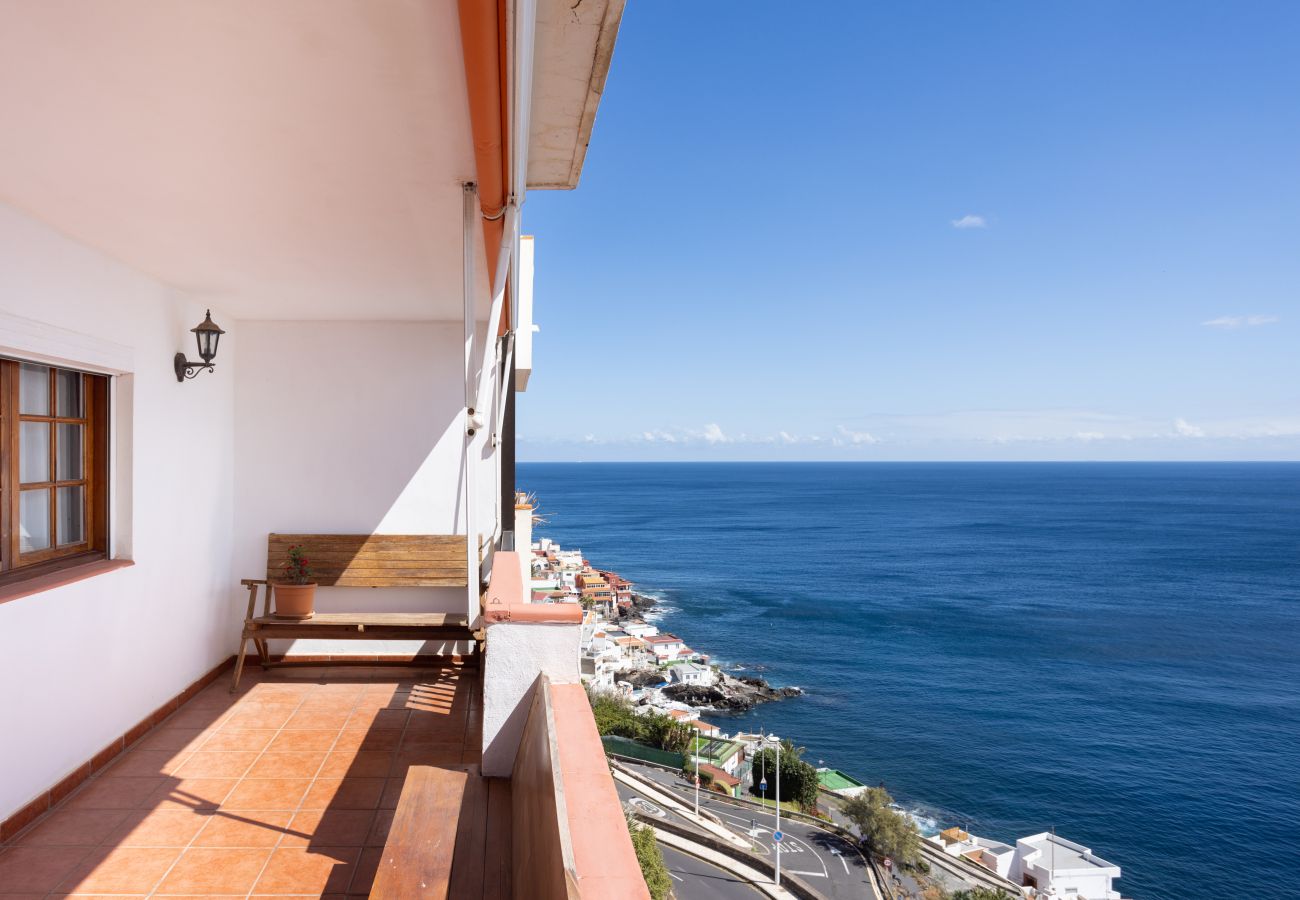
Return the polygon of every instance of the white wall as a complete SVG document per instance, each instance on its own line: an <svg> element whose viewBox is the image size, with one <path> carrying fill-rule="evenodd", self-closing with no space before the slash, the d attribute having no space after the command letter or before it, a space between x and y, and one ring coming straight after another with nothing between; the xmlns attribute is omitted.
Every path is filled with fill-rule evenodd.
<svg viewBox="0 0 1300 900"><path fill-rule="evenodd" d="M0 605L0 736L0 820L52 785L230 654L239 626L231 580L234 366L237 331L213 304L213 318L230 332L223 338L215 372L178 385L170 361L182 349L195 356L191 328L203 318L204 304L69 240L10 207L0 204L0 353L28 355L125 374L115 378L115 461L112 475L114 546L118 555L133 557L137 565Z"/></svg>
<svg viewBox="0 0 1300 900"><path fill-rule="evenodd" d="M483 677L482 774L496 777L510 777L527 717L533 690L539 675L546 675L554 684L577 683L580 679L577 650L582 626L574 624L504 622L488 625Z"/></svg>
<svg viewBox="0 0 1300 900"><path fill-rule="evenodd" d="M267 533L352 533L441 534L465 533L461 464L464 425L463 330L461 323L359 322L245 322L240 323L236 408L235 558L240 577L265 577ZM467 611L468 597L463 588L321 588L316 594L320 611ZM422 649L420 642L296 641L292 653L412 653ZM478 528L490 532L494 526L495 455L480 465ZM476 435L471 457L484 461L487 430Z"/></svg>

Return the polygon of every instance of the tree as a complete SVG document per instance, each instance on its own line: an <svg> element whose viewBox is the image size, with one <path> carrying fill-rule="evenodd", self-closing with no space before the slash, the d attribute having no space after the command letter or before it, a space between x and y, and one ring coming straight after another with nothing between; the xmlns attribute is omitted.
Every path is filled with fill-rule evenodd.
<svg viewBox="0 0 1300 900"><path fill-rule="evenodd" d="M654 712L643 715L636 714L630 702L622 695L594 690L588 687L588 695L599 734L604 735L616 735L665 750L679 753L686 749L692 736L691 729L669 716Z"/></svg>
<svg viewBox="0 0 1300 900"><path fill-rule="evenodd" d="M859 833L875 854L892 858L900 865L912 865L920 859L920 836L914 822L907 816L892 808L893 799L884 788L876 787L867 789L858 795L847 800L842 806L842 812L857 826Z"/></svg>
<svg viewBox="0 0 1300 900"><path fill-rule="evenodd" d="M632 842L641 871L652 900L667 900L671 895L671 880L654 832L651 827L639 824L629 817L628 826Z"/></svg>
<svg viewBox="0 0 1300 900"><path fill-rule="evenodd" d="M654 712L637 717L641 723L641 741L671 752L682 752L688 748L693 736L693 730L668 715Z"/></svg>
<svg viewBox="0 0 1300 900"><path fill-rule="evenodd" d="M801 759L804 749L795 746L787 740L782 742L780 757L780 776L781 798L783 802L788 801L797 803L804 812L816 815L819 788L818 775L815 767ZM750 789L754 795L763 795L759 784L765 776L769 785L765 795L770 799L775 799L776 763L776 752L774 748L765 747L756 753L751 763L753 782Z"/></svg>
<svg viewBox="0 0 1300 900"><path fill-rule="evenodd" d="M959 891L952 895L951 900L1012 900L1012 895L1004 890L985 887L982 886Z"/></svg>
<svg viewBox="0 0 1300 900"><path fill-rule="evenodd" d="M625 698L612 693L596 691L588 687L588 696L599 733L603 735L611 734L636 739L638 735L638 724L630 704Z"/></svg>

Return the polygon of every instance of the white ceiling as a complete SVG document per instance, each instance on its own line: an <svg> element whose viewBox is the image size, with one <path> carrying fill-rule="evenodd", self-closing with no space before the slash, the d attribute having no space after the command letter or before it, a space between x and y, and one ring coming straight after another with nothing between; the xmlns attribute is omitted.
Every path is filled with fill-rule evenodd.
<svg viewBox="0 0 1300 900"><path fill-rule="evenodd" d="M0 0L0 200L238 319L459 319L461 306L461 181L473 179L473 156L455 0Z"/></svg>

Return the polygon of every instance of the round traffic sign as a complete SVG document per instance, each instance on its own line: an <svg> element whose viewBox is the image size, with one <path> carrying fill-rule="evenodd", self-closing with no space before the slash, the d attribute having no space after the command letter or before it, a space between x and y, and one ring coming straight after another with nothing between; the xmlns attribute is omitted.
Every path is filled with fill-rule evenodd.
<svg viewBox="0 0 1300 900"><path fill-rule="evenodd" d="M775 842L780 843L783 839L783 832L779 831L775 831L773 834L773 838Z"/></svg>
<svg viewBox="0 0 1300 900"><path fill-rule="evenodd" d="M892 858L886 857L883 861L884 867L888 868L892 868Z"/></svg>

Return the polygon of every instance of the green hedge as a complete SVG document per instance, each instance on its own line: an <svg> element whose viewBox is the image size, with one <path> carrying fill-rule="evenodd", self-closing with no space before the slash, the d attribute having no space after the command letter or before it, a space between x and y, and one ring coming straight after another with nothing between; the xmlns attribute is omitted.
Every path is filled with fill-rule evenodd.
<svg viewBox="0 0 1300 900"><path fill-rule="evenodd" d="M646 885L653 900L666 900L671 896L672 888L670 876L652 828L648 826L639 824L629 818L628 827L636 854Z"/></svg>

